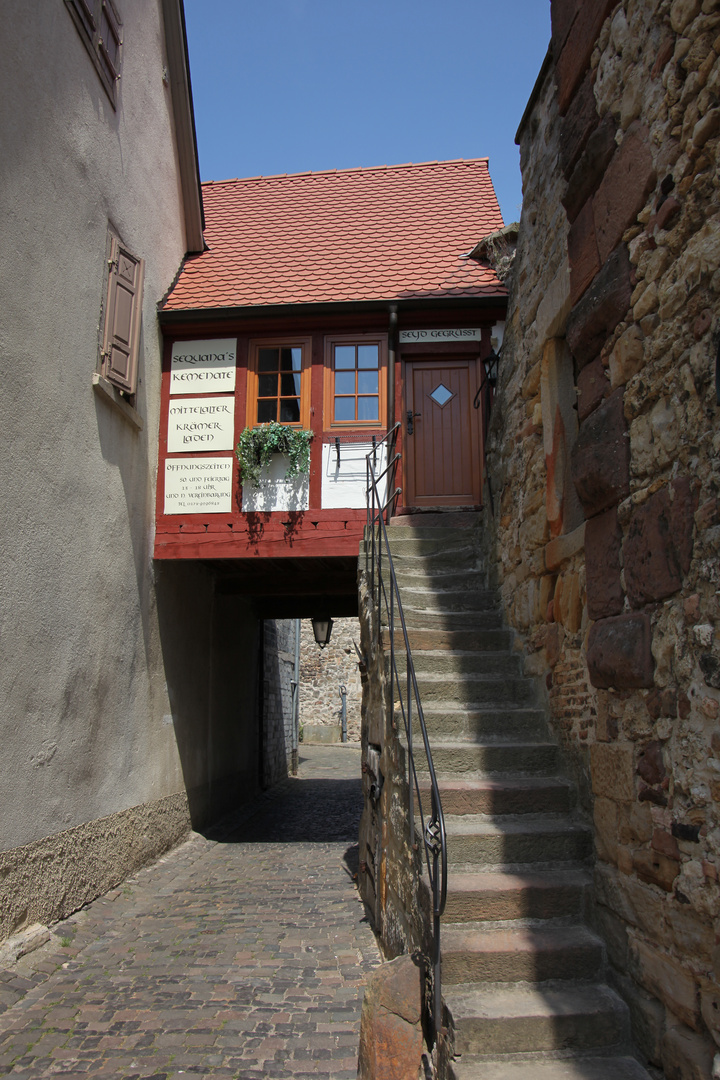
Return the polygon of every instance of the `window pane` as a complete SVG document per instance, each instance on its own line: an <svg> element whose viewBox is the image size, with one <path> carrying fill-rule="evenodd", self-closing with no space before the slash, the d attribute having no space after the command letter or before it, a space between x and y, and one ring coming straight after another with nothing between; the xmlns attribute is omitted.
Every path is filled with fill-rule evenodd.
<svg viewBox="0 0 720 1080"><path fill-rule="evenodd" d="M358 371L358 393L365 394L378 394L378 373L376 369L375 371Z"/></svg>
<svg viewBox="0 0 720 1080"><path fill-rule="evenodd" d="M282 397L292 397L299 396L300 390L300 376L291 374L283 374L280 376L281 388L280 392Z"/></svg>
<svg viewBox="0 0 720 1080"><path fill-rule="evenodd" d="M300 419L300 413L299 400L294 399L282 399L280 402L280 421L286 423L298 422Z"/></svg>
<svg viewBox="0 0 720 1080"><path fill-rule="evenodd" d="M277 397L277 374L260 374L258 380L258 397Z"/></svg>
<svg viewBox="0 0 720 1080"><path fill-rule="evenodd" d="M285 371L293 371L293 358L292 354L294 350L287 348L282 348L280 351L280 370Z"/></svg>
<svg viewBox="0 0 720 1080"><path fill-rule="evenodd" d="M336 421L355 420L355 398L335 397L335 408L334 417Z"/></svg>
<svg viewBox="0 0 720 1080"><path fill-rule="evenodd" d="M360 397L358 400L358 420L362 420L379 421L378 397Z"/></svg>
<svg viewBox="0 0 720 1080"><path fill-rule="evenodd" d="M258 401L257 414L257 419L258 423L266 423L277 419L277 400L268 400Z"/></svg>
<svg viewBox="0 0 720 1080"><path fill-rule="evenodd" d="M378 368L379 364L379 353L377 345L360 345L358 348L358 368Z"/></svg>
<svg viewBox="0 0 720 1080"><path fill-rule="evenodd" d="M355 369L355 346L335 346L335 369Z"/></svg>
<svg viewBox="0 0 720 1080"><path fill-rule="evenodd" d="M355 371L345 372L336 372L335 379L335 392L338 394L355 394Z"/></svg>
<svg viewBox="0 0 720 1080"><path fill-rule="evenodd" d="M276 348L260 348L258 358L258 371L278 371L279 350Z"/></svg>

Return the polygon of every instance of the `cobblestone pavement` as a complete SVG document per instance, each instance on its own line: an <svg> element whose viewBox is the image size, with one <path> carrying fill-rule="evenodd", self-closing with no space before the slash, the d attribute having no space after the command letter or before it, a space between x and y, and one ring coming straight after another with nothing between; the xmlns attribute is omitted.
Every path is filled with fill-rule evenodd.
<svg viewBox="0 0 720 1080"><path fill-rule="evenodd" d="M196 1077L260 1078L355 1077L360 1009L365 977L381 958L354 884L360 802L359 751L356 747L301 747L301 776L262 796L254 808L206 836L196 836L83 911L53 929L52 941L0 976L0 1075L26 1080L49 1076L168 1080Z"/></svg>

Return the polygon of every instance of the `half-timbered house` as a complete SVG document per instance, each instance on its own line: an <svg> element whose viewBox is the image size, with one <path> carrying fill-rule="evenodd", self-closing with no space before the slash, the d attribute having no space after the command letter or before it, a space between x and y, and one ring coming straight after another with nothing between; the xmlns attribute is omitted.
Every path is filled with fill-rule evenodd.
<svg viewBox="0 0 720 1080"><path fill-rule="evenodd" d="M507 291L490 267L473 257L475 242L503 225L485 158L243 179L203 184L206 249L189 257L159 310L165 340L160 435L155 556L157 560L203 560L221 578L223 590L253 597L257 610L270 617L352 614L357 609L355 571L366 510L366 456L374 450L382 473L388 431L399 423L401 461L393 513L481 505L483 486L483 438L480 406L483 363L502 336ZM274 458L256 486L243 480L234 449L242 430L273 422L312 432L309 472L286 481L284 460Z"/></svg>

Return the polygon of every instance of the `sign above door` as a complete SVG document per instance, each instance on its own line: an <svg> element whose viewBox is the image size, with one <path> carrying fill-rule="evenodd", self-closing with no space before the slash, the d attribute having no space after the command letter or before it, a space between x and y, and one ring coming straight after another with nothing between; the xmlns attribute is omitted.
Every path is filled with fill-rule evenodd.
<svg viewBox="0 0 720 1080"><path fill-rule="evenodd" d="M415 343L441 341L481 341L482 332L480 328L442 328L435 329L400 330L399 335L399 343Z"/></svg>

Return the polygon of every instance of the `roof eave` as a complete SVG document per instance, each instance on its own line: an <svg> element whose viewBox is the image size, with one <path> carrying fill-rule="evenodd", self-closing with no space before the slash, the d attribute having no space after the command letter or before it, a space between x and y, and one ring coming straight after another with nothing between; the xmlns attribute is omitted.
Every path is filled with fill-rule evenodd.
<svg viewBox="0 0 720 1080"><path fill-rule="evenodd" d="M204 217L188 53L183 0L162 0L166 47L184 214L187 249L192 252L201 252L204 248Z"/></svg>
<svg viewBox="0 0 720 1080"><path fill-rule="evenodd" d="M362 301L337 301L329 302L201 308L159 309L158 316L161 326L172 326L187 322L221 322L255 318L272 318L358 312L386 311L390 305L396 305L399 311L413 311L429 307L457 309L505 307L507 303L507 294L469 297L438 296L405 298L389 297L385 299Z"/></svg>

